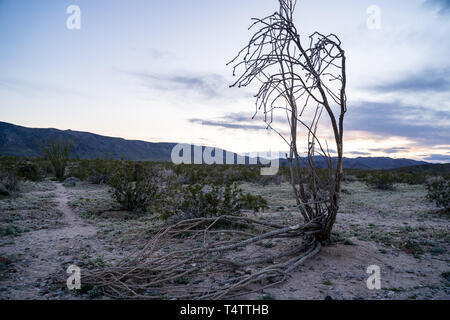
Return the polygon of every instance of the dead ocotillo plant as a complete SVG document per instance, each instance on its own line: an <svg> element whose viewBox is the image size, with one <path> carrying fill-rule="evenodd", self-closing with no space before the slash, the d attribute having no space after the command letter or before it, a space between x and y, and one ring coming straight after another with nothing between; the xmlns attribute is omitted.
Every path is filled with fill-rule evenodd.
<svg viewBox="0 0 450 320"><path fill-rule="evenodd" d="M288 158L291 174L291 182L296 202L305 222L316 221L321 225L320 231L314 237L323 244L329 242L338 209L343 173L342 169L343 147L343 123L346 110L346 58L339 39L333 34L325 36L315 31L310 37L306 47L293 21L293 16L296 0L279 0L280 6L279 11L263 19L256 19L252 27L257 26L261 27L253 36L248 44L231 63L241 57L242 61L235 65L233 74L244 69L238 79L232 86L244 87L256 82L261 82L256 98L256 113L262 111L266 125L280 135L290 148ZM319 131L326 135L330 133L334 142L337 156L333 159L326 140L322 139ZM327 128L320 119L324 113L331 126L331 132L325 132ZM326 165L325 174L319 172L316 165L319 160ZM289 131L277 128L278 121L288 125ZM301 157L301 151L306 153Z"/></svg>
<svg viewBox="0 0 450 320"><path fill-rule="evenodd" d="M310 37L309 46L305 48L293 21L295 0L279 0L280 10L263 19L255 19L253 26L260 27L248 44L231 63L243 56L243 60L235 65L234 70L245 68L234 86L247 86L256 80L262 83L256 98L257 110L262 109L268 126L273 129L275 111L281 110L285 115L290 130L286 137L281 130L277 131L289 145L290 153L289 158L293 191L304 221L288 226L241 216L226 216L197 218L181 221L154 234L147 246L116 266L85 273L83 281L100 287L106 295L115 297L159 299L165 297L191 299L213 299L228 298L275 285L285 280L299 265L319 252L322 245L328 243L337 212L342 179L343 123L346 106L345 83L345 57L339 39L334 35L324 36L316 32ZM319 121L324 110L329 117L336 145L337 163L333 161L327 146L319 139ZM328 168L325 178L316 168L317 154L324 158ZM307 155L301 158L298 137L305 134ZM237 228L221 228L224 222ZM312 115L308 123L306 117Z"/></svg>

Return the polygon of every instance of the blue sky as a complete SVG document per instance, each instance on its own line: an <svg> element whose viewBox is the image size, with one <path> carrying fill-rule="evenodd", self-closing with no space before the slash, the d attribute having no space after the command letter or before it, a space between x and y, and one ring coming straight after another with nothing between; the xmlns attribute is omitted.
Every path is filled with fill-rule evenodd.
<svg viewBox="0 0 450 320"><path fill-rule="evenodd" d="M231 68L225 65L249 39L251 32L247 30L251 17L264 17L277 9L276 0L193 0L189 1L135 0L40 0L0 0L0 120L30 127L50 127L86 131L113 136L151 141L171 141L212 145L238 152L286 149L278 136L265 130L261 121L251 119L254 109L253 93L255 88L229 89L228 85L233 82ZM345 127L345 156L354 157L361 155L404 157L450 163L450 0L351 1L347 0L303 0L298 3L295 21L304 36L316 31L338 34L348 57L348 111ZM66 28L67 7L74 4L81 8L81 30L70 30ZM377 5L381 12L380 29L372 30L367 27L367 7Z"/></svg>

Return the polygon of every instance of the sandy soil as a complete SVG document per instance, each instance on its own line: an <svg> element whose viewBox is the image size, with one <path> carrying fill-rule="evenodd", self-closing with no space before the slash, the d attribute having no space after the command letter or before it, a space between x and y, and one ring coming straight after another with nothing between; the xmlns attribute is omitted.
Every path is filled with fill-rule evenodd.
<svg viewBox="0 0 450 320"><path fill-rule="evenodd" d="M55 183L54 197L57 213L61 218L62 226L54 229L42 229L25 233L14 240L14 244L5 246L0 249L0 256L20 255L20 261L13 264L11 272L6 280L2 279L0 297L4 299L33 299L46 298L50 296L49 291L45 286L47 280L53 275L73 263L73 252L79 247L88 245L98 249L102 245L94 239L97 232L96 227L87 223L77 216L68 205L68 195L65 187L59 183ZM50 191L36 191L32 193L41 197Z"/></svg>
<svg viewBox="0 0 450 320"><path fill-rule="evenodd" d="M341 244L335 244L323 248L319 254L307 261L293 273L291 278L280 286L268 289L261 293L249 295L248 298L255 299L270 297L277 299L324 299L328 297L335 299L450 299L450 289L444 286L440 274L448 269L448 262L432 259L416 259L412 256L395 249L388 250L386 254L379 253L380 246L372 242L364 242L355 240L355 245L349 246ZM381 290L368 290L367 281L370 275L366 269L371 265L378 265L381 270Z"/></svg>
<svg viewBox="0 0 450 320"><path fill-rule="evenodd" d="M450 299L449 270L449 218L424 200L425 191L423 186L398 185L395 192L375 191L358 182L345 184L341 208L335 226L335 243L322 249L320 253L300 266L284 284L242 297L252 299L353 299ZM57 274L63 277L68 266L74 263L82 268L112 264L132 250L143 246L148 239L145 235L148 230L158 226L158 219L153 215L138 215L116 210L106 187L82 184L74 188L66 188L60 184L54 183L43 191L32 191L24 194L21 202L33 204L24 208L19 199L5 203L0 200L0 208L3 216L15 216L15 220L2 219L8 223L23 224L30 230L14 236L4 236L0 246L0 261L5 267L0 272L0 299L88 299L88 295L74 295L65 288L65 283L56 284L49 279ZM288 224L298 220L300 214L293 210L294 203L289 199L289 185L263 187L249 184L242 187L247 191L265 196L269 201L270 209L259 213L247 212L250 216ZM375 264L381 268L381 290L369 290L366 283L368 276L367 267Z"/></svg>

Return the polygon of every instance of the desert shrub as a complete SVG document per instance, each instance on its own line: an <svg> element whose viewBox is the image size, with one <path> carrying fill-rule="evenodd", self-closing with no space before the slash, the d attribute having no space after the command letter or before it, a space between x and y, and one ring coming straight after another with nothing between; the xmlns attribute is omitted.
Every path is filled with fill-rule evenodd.
<svg viewBox="0 0 450 320"><path fill-rule="evenodd" d="M43 178L48 176L52 174L54 170L52 165L48 160L44 158L39 161L39 167L40 167L42 171L41 172L43 176Z"/></svg>
<svg viewBox="0 0 450 320"><path fill-rule="evenodd" d="M42 147L45 157L49 160L53 167L54 172L57 179L61 181L63 180L65 175L65 171L69 157L71 151L73 147L73 143L59 140L52 140L47 145Z"/></svg>
<svg viewBox="0 0 450 320"><path fill-rule="evenodd" d="M411 185L425 184L427 176L423 173L405 172L401 172L396 174L397 180L397 182L401 183L405 183Z"/></svg>
<svg viewBox="0 0 450 320"><path fill-rule="evenodd" d="M218 185L195 184L184 187L183 192L183 199L180 205L179 209L185 216L190 218L211 217L216 217L222 215L232 215L240 212L241 208L241 201L242 191L234 184L228 183L222 186Z"/></svg>
<svg viewBox="0 0 450 320"><path fill-rule="evenodd" d="M370 174L369 171L365 170L354 170L354 175L357 179L358 180L364 180L368 178Z"/></svg>
<svg viewBox="0 0 450 320"><path fill-rule="evenodd" d="M90 167L90 170L88 179L90 183L97 184L107 184L109 180L111 174L113 173L114 169L114 161L110 160L105 160L97 159L92 162L92 163ZM134 176L134 171L133 174Z"/></svg>
<svg viewBox="0 0 450 320"><path fill-rule="evenodd" d="M395 177L391 172L384 170L379 170L381 171L376 171L371 173L365 180L368 185L374 188L382 190L393 190L394 188L394 184L396 181Z"/></svg>
<svg viewBox="0 0 450 320"><path fill-rule="evenodd" d="M254 212L258 212L261 210L263 211L268 208L268 203L266 199L259 195L255 196L249 193L247 193L242 195L240 199L241 205L242 208L246 209L250 209L254 211Z"/></svg>
<svg viewBox="0 0 450 320"><path fill-rule="evenodd" d="M259 182L263 187L268 185L271 184L280 185L283 180L283 177L280 175L271 175L265 176L261 175L259 179Z"/></svg>
<svg viewBox="0 0 450 320"><path fill-rule="evenodd" d="M428 191L427 195L427 199L433 202L435 202L438 207L441 207L447 210L450 210L450 175L438 178L432 180L425 185Z"/></svg>
<svg viewBox="0 0 450 320"><path fill-rule="evenodd" d="M348 174L344 174L343 179L342 181L345 182L354 182L358 181L358 178L354 175Z"/></svg>
<svg viewBox="0 0 450 320"><path fill-rule="evenodd" d="M10 194L19 190L19 180L17 176L12 172L0 172L0 194L6 196L10 195Z"/></svg>
<svg viewBox="0 0 450 320"><path fill-rule="evenodd" d="M113 160L106 160L96 159L91 163L89 177L88 179L90 183L97 184L107 184L111 175L114 174L114 169L118 162ZM137 178L135 176L134 169L133 168L133 178Z"/></svg>
<svg viewBox="0 0 450 320"><path fill-rule="evenodd" d="M114 170L114 172L109 178L108 183L111 188L112 197L121 205L122 209L137 212L145 212L153 201L157 200L160 194L158 186L158 182L154 173L145 170L137 174L135 164L131 163L123 163Z"/></svg>
<svg viewBox="0 0 450 320"><path fill-rule="evenodd" d="M198 184L196 183L204 184L211 183L223 185L227 183L242 182L250 182L259 183L262 176L260 174L260 166L256 165L192 165L180 164L173 167L174 172L183 178L183 184Z"/></svg>
<svg viewBox="0 0 450 320"><path fill-rule="evenodd" d="M424 251L419 242L415 240L409 239L408 239L400 245L400 247L404 252L416 255L416 256L424 253Z"/></svg>
<svg viewBox="0 0 450 320"><path fill-rule="evenodd" d="M69 175L77 178L81 180L88 181L93 184L108 184L109 176L112 174L120 161L116 160L106 159L96 159L94 160L80 160L72 161L71 166L67 169L69 169Z"/></svg>
<svg viewBox="0 0 450 320"><path fill-rule="evenodd" d="M230 167L223 172L223 181L226 182L232 183L238 181L240 181L244 179L244 175L242 171L235 168Z"/></svg>
<svg viewBox="0 0 450 320"><path fill-rule="evenodd" d="M165 188L164 208L168 209L170 206L171 210L166 210L164 216L169 224L175 223L182 220L194 218L203 218L218 217L222 215L239 215L242 209L250 209L256 211L267 209L267 201L261 196L255 196L249 193L244 194L237 184L227 181L221 184L216 181L209 181L206 183L200 183L185 185L177 184L178 187L174 186Z"/></svg>
<svg viewBox="0 0 450 320"><path fill-rule="evenodd" d="M18 164L16 170L18 177L29 180L34 181L38 181L42 180L42 176L41 171L38 165L37 164L30 161L23 161Z"/></svg>
<svg viewBox="0 0 450 320"><path fill-rule="evenodd" d="M90 164L89 160L79 160L74 162L72 166L72 167L69 168L70 176L75 177L81 180L85 180L89 177L90 171Z"/></svg>

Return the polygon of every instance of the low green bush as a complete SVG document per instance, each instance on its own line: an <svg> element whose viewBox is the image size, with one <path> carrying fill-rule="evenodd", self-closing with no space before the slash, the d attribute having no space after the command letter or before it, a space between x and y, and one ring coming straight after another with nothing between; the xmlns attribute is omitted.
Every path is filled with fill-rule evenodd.
<svg viewBox="0 0 450 320"><path fill-rule="evenodd" d="M110 177L108 183L111 188L112 197L121 205L122 209L135 212L145 212L151 203L155 201L159 198L160 192L158 185L158 182L154 173L146 171L141 172L139 175L136 175L136 167L134 163L124 162L116 168L114 172Z"/></svg>
<svg viewBox="0 0 450 320"><path fill-rule="evenodd" d="M183 199L178 209L188 217L190 218L211 217L216 217L222 215L232 215L240 212L242 205L240 200L242 195L241 191L236 184L214 185L198 184L194 184L183 187Z"/></svg>
<svg viewBox="0 0 450 320"><path fill-rule="evenodd" d="M258 212L261 210L263 211L268 208L268 203L266 199L259 195L255 196L249 193L247 193L242 195L240 199L241 205L242 208L246 209L250 209L254 211L254 212Z"/></svg>
<svg viewBox="0 0 450 320"><path fill-rule="evenodd" d="M16 170L17 176L23 179L34 181L38 181L42 180L43 174L42 176L41 170L38 164L34 162L27 160L23 161L18 164Z"/></svg>
<svg viewBox="0 0 450 320"><path fill-rule="evenodd" d="M365 182L371 187L382 190L394 190L394 184L396 181L394 174L386 170L378 170L380 171L375 171L371 173L367 178L366 176Z"/></svg>
<svg viewBox="0 0 450 320"><path fill-rule="evenodd" d="M11 172L0 172L0 194L5 196L9 196L10 194L19 190L19 180L15 173Z"/></svg>
<svg viewBox="0 0 450 320"><path fill-rule="evenodd" d="M427 196L428 200L436 203L436 205L450 211L450 175L445 176L434 179L425 185L428 191Z"/></svg>
<svg viewBox="0 0 450 320"><path fill-rule="evenodd" d="M426 183L427 175L423 173L414 173L410 172L408 173L398 173L397 176L397 180L399 183L403 183L411 185L415 185L424 184Z"/></svg>

